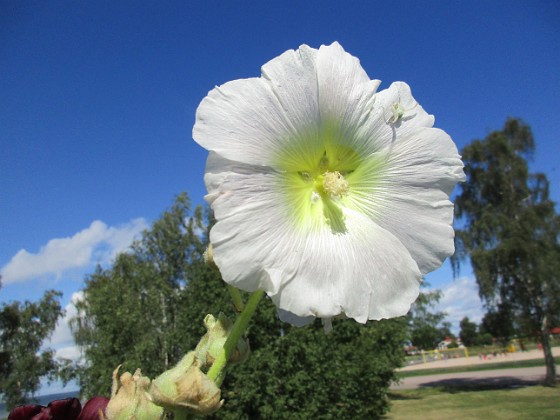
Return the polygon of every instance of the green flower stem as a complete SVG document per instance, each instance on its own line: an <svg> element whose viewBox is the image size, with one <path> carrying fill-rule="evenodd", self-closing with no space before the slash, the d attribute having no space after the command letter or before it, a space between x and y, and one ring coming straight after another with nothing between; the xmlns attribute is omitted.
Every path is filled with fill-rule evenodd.
<svg viewBox="0 0 560 420"><path fill-rule="evenodd" d="M239 289L235 288L235 287L228 284L228 288L236 311L237 313L241 313L242 312L244 308L244 304Z"/></svg>
<svg viewBox="0 0 560 420"><path fill-rule="evenodd" d="M264 291L257 291L252 293L245 307L238 317L224 345L223 350L219 357L214 362L206 375L212 380L215 381L217 385L220 385L223 378L222 372L226 366L227 362L235 350L238 342L242 335L245 331L251 318L264 294Z"/></svg>

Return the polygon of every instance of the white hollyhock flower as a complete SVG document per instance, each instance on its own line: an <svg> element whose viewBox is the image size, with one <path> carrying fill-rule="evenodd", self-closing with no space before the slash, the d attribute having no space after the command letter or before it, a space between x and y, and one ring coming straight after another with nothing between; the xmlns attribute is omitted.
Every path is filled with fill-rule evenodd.
<svg viewBox="0 0 560 420"><path fill-rule="evenodd" d="M452 220L454 207L448 198L456 183L464 179L463 166L454 143L444 131L432 128L434 121L412 97L408 85L400 81L377 93L378 80L370 80L356 58L346 53L338 43L316 49L303 45L296 51L288 51L262 66L262 77L232 81L210 91L197 110L193 138L210 152L205 177L208 194L206 198L213 208L217 222L211 231L214 259L225 281L247 291L264 290L279 308L281 317L295 324L304 324L315 317L328 318L342 314L361 322L404 315L418 295L422 275L434 270L454 251Z"/></svg>

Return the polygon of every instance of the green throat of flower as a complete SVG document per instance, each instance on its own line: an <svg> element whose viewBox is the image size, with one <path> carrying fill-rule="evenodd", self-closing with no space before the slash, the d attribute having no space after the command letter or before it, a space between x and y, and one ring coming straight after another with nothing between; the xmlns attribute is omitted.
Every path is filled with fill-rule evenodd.
<svg viewBox="0 0 560 420"><path fill-rule="evenodd" d="M280 192L286 201L287 217L296 227L307 231L327 228L336 234L343 234L347 232L345 209L360 211L369 206L383 168L382 160L376 155L368 156L361 156L354 150L331 139L323 136L321 141L303 141L291 144L284 152L279 161L279 167L283 170L280 186Z"/></svg>

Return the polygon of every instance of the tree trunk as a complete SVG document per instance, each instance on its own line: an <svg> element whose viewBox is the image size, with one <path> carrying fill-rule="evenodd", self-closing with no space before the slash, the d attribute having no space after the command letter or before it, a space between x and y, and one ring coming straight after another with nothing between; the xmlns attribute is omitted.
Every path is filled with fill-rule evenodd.
<svg viewBox="0 0 560 420"><path fill-rule="evenodd" d="M169 352L167 339L168 333L167 322L168 324L167 315L167 307L165 297L162 291L160 294L160 305L162 312L162 323L163 327L162 340L162 350L164 361L164 367L166 371L169 367Z"/></svg>
<svg viewBox="0 0 560 420"><path fill-rule="evenodd" d="M548 327L547 323L547 319L545 316L542 322L541 333L541 342L545 361L546 369L545 386L556 386L556 370L551 348Z"/></svg>

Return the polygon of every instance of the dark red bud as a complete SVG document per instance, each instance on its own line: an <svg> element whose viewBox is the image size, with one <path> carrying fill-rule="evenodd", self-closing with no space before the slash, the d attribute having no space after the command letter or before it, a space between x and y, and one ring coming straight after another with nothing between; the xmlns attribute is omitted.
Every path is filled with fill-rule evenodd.
<svg viewBox="0 0 560 420"><path fill-rule="evenodd" d="M9 415L8 420L76 420L81 410L81 406L80 401L76 398L69 398L67 399L55 400L49 403L47 407L39 405L27 405L14 408Z"/></svg>
<svg viewBox="0 0 560 420"><path fill-rule="evenodd" d="M79 399L75 398L69 398L67 399L55 400L49 403L47 407L50 411L50 418L54 420L73 420L77 419L80 413L81 409L81 405Z"/></svg>
<svg viewBox="0 0 560 420"><path fill-rule="evenodd" d="M42 407L40 413L37 414L30 418L30 420L52 420L53 418L50 413L50 408L46 407Z"/></svg>
<svg viewBox="0 0 560 420"><path fill-rule="evenodd" d="M110 399L105 397L99 396L95 396L89 400L84 406L77 420L100 420L99 411L101 410L102 413L105 414L105 409Z"/></svg>
<svg viewBox="0 0 560 420"><path fill-rule="evenodd" d="M37 414L41 412L42 406L35 404L31 404L29 405L25 405L16 407L9 412L8 420L28 420Z"/></svg>

